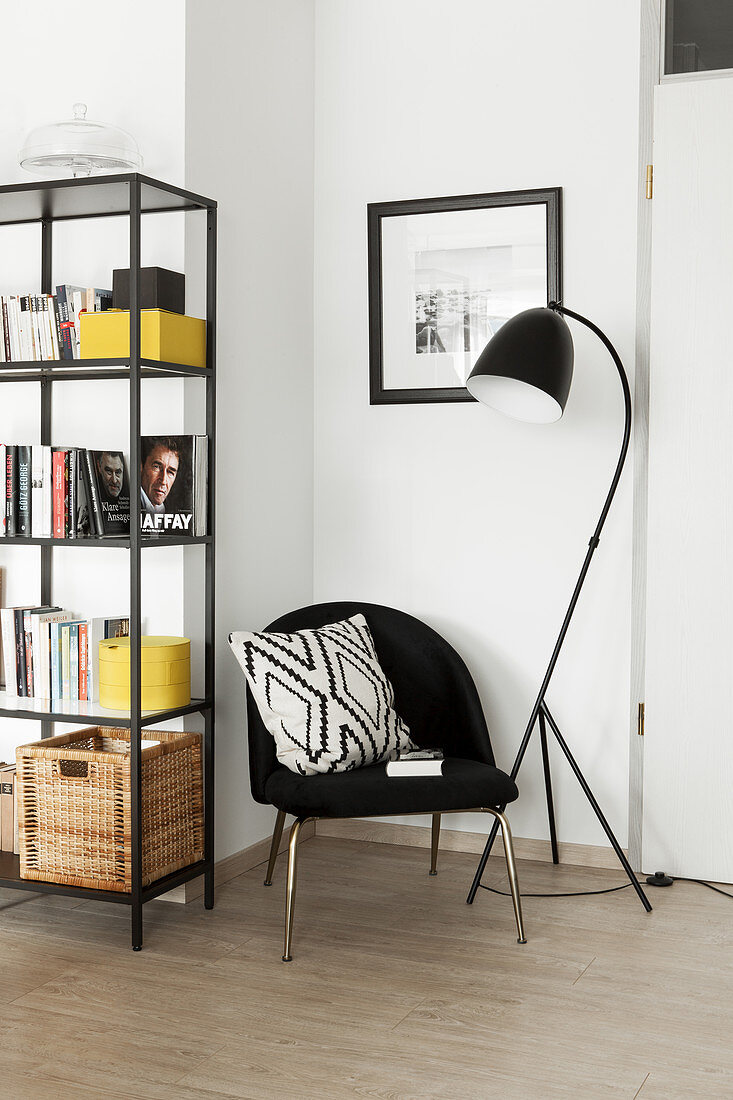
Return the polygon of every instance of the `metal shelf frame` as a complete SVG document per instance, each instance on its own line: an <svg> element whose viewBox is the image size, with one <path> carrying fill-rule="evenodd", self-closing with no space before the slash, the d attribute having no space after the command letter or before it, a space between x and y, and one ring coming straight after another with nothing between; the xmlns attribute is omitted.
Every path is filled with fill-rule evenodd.
<svg viewBox="0 0 733 1100"><path fill-rule="evenodd" d="M204 906L210 910L214 904L215 576L216 326L217 202L135 172L123 175L0 186L0 226L38 222L41 232L41 293L52 294L53 222L119 216L129 218L130 312L130 355L122 359L0 363L0 382L35 381L40 383L40 444L52 445L52 385L61 380L124 379L129 382L129 464L131 511L130 537L118 539L4 539L4 544L40 546L41 603L52 603L52 557L55 546L104 546L129 551L131 688L129 716L77 714L56 710L16 709L0 704L0 717L41 721L42 737L51 736L54 723L113 724L130 728L132 891L124 894L19 879L19 858L0 852L0 886L65 894L130 905L133 951L143 948L143 903L197 876L204 875ZM200 538L144 537L136 520L140 491L141 381L148 377L199 377L205 380L205 419L208 442L208 535ZM204 699L192 700L190 706L151 714L141 710L141 552L151 546L202 544L205 555ZM159 362L141 357L140 301L141 225L144 214L198 210L206 214L206 368ZM145 888L142 879L141 729L189 713L201 713L204 723L204 859Z"/></svg>

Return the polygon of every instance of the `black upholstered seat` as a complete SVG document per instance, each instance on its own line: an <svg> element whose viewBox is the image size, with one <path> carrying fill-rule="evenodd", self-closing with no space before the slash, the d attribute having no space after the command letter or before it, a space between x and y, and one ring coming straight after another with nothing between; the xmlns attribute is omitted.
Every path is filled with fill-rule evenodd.
<svg viewBox="0 0 733 1100"><path fill-rule="evenodd" d="M519 796L513 779L496 767L484 714L470 672L454 648L431 627L406 613L379 605L357 602L335 602L306 607L280 617L265 629L273 632L288 633L321 627L363 613L369 626L381 666L393 686L396 710L409 727L412 740L421 747L442 749L445 759L442 777L387 777L384 763L346 772L304 776L291 772L278 763L273 739L266 729L248 687L247 698L251 790L255 799L279 809L265 884L270 885L286 813L296 815L290 842L284 960L290 959L298 832L303 822L311 818L335 818L428 813L433 817L431 873L435 873L441 813L482 808L500 818L520 942L524 942L510 831L502 810Z"/></svg>
<svg viewBox="0 0 733 1100"><path fill-rule="evenodd" d="M442 777L386 777L384 764L377 764L344 773L302 776L279 766L266 783L267 800L277 808L298 817L349 817L457 811L488 806L501 808L518 797L516 786L509 776L493 766L471 760L445 758Z"/></svg>

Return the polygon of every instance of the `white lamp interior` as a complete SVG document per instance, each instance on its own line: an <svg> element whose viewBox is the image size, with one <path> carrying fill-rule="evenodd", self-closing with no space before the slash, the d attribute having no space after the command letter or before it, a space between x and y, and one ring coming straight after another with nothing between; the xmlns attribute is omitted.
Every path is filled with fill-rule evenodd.
<svg viewBox="0 0 733 1100"><path fill-rule="evenodd" d="M513 418L529 423L553 423L561 418L563 409L554 398L542 390L527 383L507 377L484 375L478 375L469 379L466 384L469 391L477 400Z"/></svg>

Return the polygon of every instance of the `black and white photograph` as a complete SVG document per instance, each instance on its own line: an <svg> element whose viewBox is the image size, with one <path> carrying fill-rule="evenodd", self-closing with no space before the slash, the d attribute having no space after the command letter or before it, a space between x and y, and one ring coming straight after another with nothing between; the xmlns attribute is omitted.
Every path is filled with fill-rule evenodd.
<svg viewBox="0 0 733 1100"><path fill-rule="evenodd" d="M368 206L369 256L370 395L371 404L473 400L464 384L481 351L506 320L523 310L544 305L560 295L560 189L372 204Z"/></svg>

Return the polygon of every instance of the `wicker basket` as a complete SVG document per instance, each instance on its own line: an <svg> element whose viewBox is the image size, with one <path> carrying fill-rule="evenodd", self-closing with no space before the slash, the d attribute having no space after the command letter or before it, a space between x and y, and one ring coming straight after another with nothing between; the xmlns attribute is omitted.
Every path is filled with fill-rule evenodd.
<svg viewBox="0 0 733 1100"><path fill-rule="evenodd" d="M93 727L16 748L21 878L120 892L131 892L131 789L129 729ZM203 858L203 800L201 734L142 730L141 767L142 809L142 873L144 886Z"/></svg>

